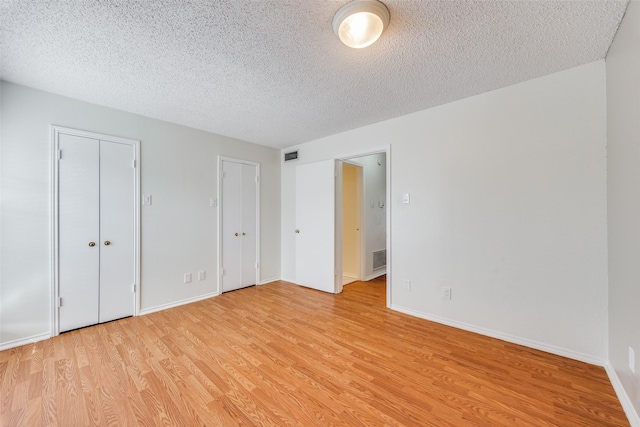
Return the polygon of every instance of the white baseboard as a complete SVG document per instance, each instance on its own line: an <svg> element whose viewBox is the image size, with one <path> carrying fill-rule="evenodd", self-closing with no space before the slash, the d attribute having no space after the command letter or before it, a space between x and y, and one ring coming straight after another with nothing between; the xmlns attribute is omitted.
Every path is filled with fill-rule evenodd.
<svg viewBox="0 0 640 427"><path fill-rule="evenodd" d="M383 268L366 277L364 281L368 281L376 278L386 274L386 268L387 267Z"/></svg>
<svg viewBox="0 0 640 427"><path fill-rule="evenodd" d="M563 348L507 334L489 329L468 324L404 308L392 304L390 308L397 311L438 323L487 336L520 345L587 363L604 367L606 363L605 359Z"/></svg>
<svg viewBox="0 0 640 427"><path fill-rule="evenodd" d="M624 411L630 423L631 427L640 427L640 417L638 413L635 409L632 402L623 386L612 365L608 361L604 366L607 373L618 398L620 401Z"/></svg>
<svg viewBox="0 0 640 427"><path fill-rule="evenodd" d="M44 333L27 337L5 342L0 344L0 351L6 350L17 347L33 343L51 338L51 333Z"/></svg>
<svg viewBox="0 0 640 427"><path fill-rule="evenodd" d="M269 283L281 280L283 280L279 277L274 277L272 278L264 279L259 282L259 285L263 285Z"/></svg>
<svg viewBox="0 0 640 427"><path fill-rule="evenodd" d="M284 277L284 276L279 279L279 280L295 284L296 283L294 279L292 278Z"/></svg>
<svg viewBox="0 0 640 427"><path fill-rule="evenodd" d="M172 308L206 299L220 295L218 292L214 292L194 297L185 299L169 303L140 310L139 315L144 315Z"/></svg>
<svg viewBox="0 0 640 427"><path fill-rule="evenodd" d="M345 274L344 274L342 278L342 285L345 286L352 283L356 282L358 280L357 277Z"/></svg>

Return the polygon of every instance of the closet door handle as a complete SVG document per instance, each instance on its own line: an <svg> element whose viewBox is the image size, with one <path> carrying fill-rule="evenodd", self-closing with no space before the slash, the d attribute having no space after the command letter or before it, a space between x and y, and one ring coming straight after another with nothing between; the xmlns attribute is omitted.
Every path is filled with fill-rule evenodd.
<svg viewBox="0 0 640 427"><path fill-rule="evenodd" d="M95 246L95 242L89 242L88 246L90 247L94 247Z"/></svg>
<svg viewBox="0 0 640 427"><path fill-rule="evenodd" d="M236 231L235 236L237 237L239 235Z"/></svg>
<svg viewBox="0 0 640 427"><path fill-rule="evenodd" d="M112 243L111 242L107 240L107 241L104 242L105 247L106 246L108 246Z"/></svg>

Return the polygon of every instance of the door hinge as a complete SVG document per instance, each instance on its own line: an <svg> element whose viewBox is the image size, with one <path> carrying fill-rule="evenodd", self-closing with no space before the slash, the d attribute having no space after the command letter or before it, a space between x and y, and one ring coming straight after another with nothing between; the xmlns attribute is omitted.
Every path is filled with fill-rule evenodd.
<svg viewBox="0 0 640 427"><path fill-rule="evenodd" d="M63 150L60 149L56 150L56 156L57 160L60 160L62 157L62 151Z"/></svg>
<svg viewBox="0 0 640 427"><path fill-rule="evenodd" d="M220 178L223 179L224 179L225 175L224 171L223 170L220 174Z"/></svg>
<svg viewBox="0 0 640 427"><path fill-rule="evenodd" d="M57 306L58 308L62 307L62 298L60 297L59 296L57 302Z"/></svg>
<svg viewBox="0 0 640 427"><path fill-rule="evenodd" d="M136 168L136 161L137 160L133 159L132 164L133 168Z"/></svg>
<svg viewBox="0 0 640 427"><path fill-rule="evenodd" d="M259 178L257 175L255 178L255 182L258 183L259 182Z"/></svg>
<svg viewBox="0 0 640 427"><path fill-rule="evenodd" d="M134 285L133 283L132 288L132 292L135 293L137 288L135 283Z"/></svg>
<svg viewBox="0 0 640 427"><path fill-rule="evenodd" d="M224 274L224 270L222 267L220 270L220 276L223 276Z"/></svg>
<svg viewBox="0 0 640 427"><path fill-rule="evenodd" d="M255 263L255 269L258 269L259 267L259 263Z"/></svg>

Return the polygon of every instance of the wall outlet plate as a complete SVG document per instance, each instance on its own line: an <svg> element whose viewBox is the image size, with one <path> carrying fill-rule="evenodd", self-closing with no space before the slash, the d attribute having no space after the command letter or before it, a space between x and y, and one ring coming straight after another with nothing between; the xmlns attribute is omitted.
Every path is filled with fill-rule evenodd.
<svg viewBox="0 0 640 427"><path fill-rule="evenodd" d="M451 288L449 287L442 287L442 299L446 300L450 300L451 298Z"/></svg>
<svg viewBox="0 0 640 427"><path fill-rule="evenodd" d="M190 273L185 273L184 276L184 284L190 283L192 280L192 274Z"/></svg>
<svg viewBox="0 0 640 427"><path fill-rule="evenodd" d="M406 291L411 291L411 281L409 280L404 280L403 285L403 289Z"/></svg>

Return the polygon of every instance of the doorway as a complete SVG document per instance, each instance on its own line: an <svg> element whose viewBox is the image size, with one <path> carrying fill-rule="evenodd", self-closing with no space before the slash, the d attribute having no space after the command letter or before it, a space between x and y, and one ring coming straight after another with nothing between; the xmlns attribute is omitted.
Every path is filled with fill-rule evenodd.
<svg viewBox="0 0 640 427"><path fill-rule="evenodd" d="M342 232L342 249L336 252L341 252L342 266L342 275L345 284L355 281L368 281L385 275L387 271L387 163L385 151L361 156L347 158L342 160L342 189L341 202L342 222L341 227L335 227Z"/></svg>

